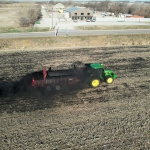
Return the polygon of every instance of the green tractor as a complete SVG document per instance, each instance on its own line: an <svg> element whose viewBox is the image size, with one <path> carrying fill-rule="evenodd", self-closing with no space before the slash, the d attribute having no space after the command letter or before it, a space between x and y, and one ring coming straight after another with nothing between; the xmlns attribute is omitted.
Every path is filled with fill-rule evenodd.
<svg viewBox="0 0 150 150"><path fill-rule="evenodd" d="M104 82L103 81L109 84L111 84L117 76L114 72L115 71L103 68L103 65L100 63L92 63L90 64L85 64L85 68L84 73L86 73L88 76L88 82L89 82L91 87L98 87L100 84L100 82Z"/></svg>

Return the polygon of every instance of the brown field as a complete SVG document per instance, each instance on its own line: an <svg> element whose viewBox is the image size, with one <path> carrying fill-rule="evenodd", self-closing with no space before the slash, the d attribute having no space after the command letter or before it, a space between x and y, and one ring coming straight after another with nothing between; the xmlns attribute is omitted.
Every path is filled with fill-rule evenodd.
<svg viewBox="0 0 150 150"><path fill-rule="evenodd" d="M54 150L70 149L109 150L120 150L124 149L129 150L146 150L150 149L150 65L150 45L146 46L128 46L106 47L63 49L51 49L36 51L37 50L19 51L14 52L8 51L0 51L0 82L0 149L4 149L18 150L23 149ZM36 71L41 70L44 66L48 67L51 66L55 68L60 65L64 67L73 63L75 61L81 61L85 63L92 62L102 62L105 67L113 69L117 73L118 77L111 86L103 82L99 87L94 89L87 87L73 90L69 90L45 97L41 95L36 96L31 93L33 92L29 87L26 91L22 90L18 91L13 94L12 89L13 85L18 83L19 89L23 88L27 76Z"/></svg>
<svg viewBox="0 0 150 150"><path fill-rule="evenodd" d="M30 5L34 4L34 2L22 3L13 3L13 2L10 4L0 4L0 29L5 27L13 27L18 28L19 26L19 20L18 22L19 17L19 13L21 9L22 9L25 4L27 8L29 4Z"/></svg>
<svg viewBox="0 0 150 150"><path fill-rule="evenodd" d="M3 5L1 3L0 10L0 28L3 27L17 27L19 26L18 21L18 13L20 5L15 4Z"/></svg>

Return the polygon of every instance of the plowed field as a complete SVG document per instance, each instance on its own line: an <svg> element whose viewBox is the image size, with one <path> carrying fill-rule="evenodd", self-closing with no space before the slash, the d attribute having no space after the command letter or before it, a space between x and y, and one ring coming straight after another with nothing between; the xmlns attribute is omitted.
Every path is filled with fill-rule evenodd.
<svg viewBox="0 0 150 150"><path fill-rule="evenodd" d="M63 49L57 49L34 51L0 52L0 121L0 149L23 150L21 149L40 150L45 150L80 149L117 150L125 149L129 150L146 150L150 149L150 46L131 46L129 47L103 47L89 48ZM118 77L110 86L103 82L98 88L83 87L71 89L69 88L61 92L46 96L39 94L34 95L28 83L31 79L33 72L40 71L44 67L52 66L52 68L63 67L64 69L76 61L81 61L85 63L100 62L106 67L114 70Z"/></svg>

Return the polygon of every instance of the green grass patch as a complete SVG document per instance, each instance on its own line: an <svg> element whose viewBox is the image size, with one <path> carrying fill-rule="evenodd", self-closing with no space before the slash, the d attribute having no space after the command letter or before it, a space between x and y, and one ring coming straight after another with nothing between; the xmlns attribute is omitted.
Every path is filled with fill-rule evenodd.
<svg viewBox="0 0 150 150"><path fill-rule="evenodd" d="M14 28L16 27L0 27L0 33L14 33L29 32L43 32L48 31L51 29L47 27L48 28L44 28L30 27L22 27L16 28L18 27Z"/></svg>
<svg viewBox="0 0 150 150"><path fill-rule="evenodd" d="M85 41L86 39L86 37L80 37L81 39L81 41Z"/></svg>
<svg viewBox="0 0 150 150"><path fill-rule="evenodd" d="M83 30L112 30L127 29L150 29L150 25L136 25L132 26L124 25L120 26L116 25L117 26L80 26L76 27L76 29Z"/></svg>

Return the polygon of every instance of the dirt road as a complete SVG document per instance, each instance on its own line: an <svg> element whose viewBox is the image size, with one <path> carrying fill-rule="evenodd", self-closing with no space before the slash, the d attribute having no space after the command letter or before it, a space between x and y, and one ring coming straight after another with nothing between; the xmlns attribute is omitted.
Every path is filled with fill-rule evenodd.
<svg viewBox="0 0 150 150"><path fill-rule="evenodd" d="M23 51L14 53L10 52L0 52L0 80L1 78L0 91L1 96L0 99L0 149L31 149L46 150L75 149L98 149L102 150L127 149L137 150L144 149L150 149L150 76L150 46L132 46L128 47L106 47L86 48L68 49L62 50L58 49L38 51ZM103 83L97 88L93 89L88 87L75 90L66 90L65 93L61 92L47 97L36 97L30 94L28 87L24 93L23 83L24 85L32 75L32 73L40 70L45 66L55 68L58 66L66 67L75 61L81 61L85 63L92 62L102 62L105 67L113 69L118 76L114 83L110 85ZM19 90L12 94L12 88L15 84L19 86Z"/></svg>

